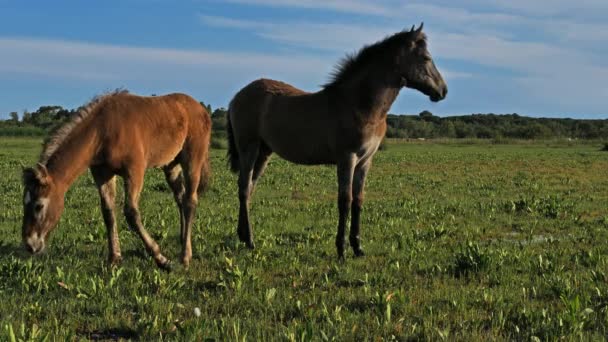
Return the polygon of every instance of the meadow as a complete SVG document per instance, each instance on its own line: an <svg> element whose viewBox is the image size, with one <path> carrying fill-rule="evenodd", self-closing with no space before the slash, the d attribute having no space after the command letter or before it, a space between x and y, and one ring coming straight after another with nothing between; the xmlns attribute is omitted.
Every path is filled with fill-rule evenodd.
<svg viewBox="0 0 608 342"><path fill-rule="evenodd" d="M179 265L178 213L161 171L148 171L141 206L145 225L177 267L169 274L157 269L136 235L128 229L120 211L118 215L123 261L119 267L108 267L106 235L97 192L89 172L81 177L66 195L66 209L44 255L31 258L21 246L22 190L21 167L35 164L40 150L40 138L0 138L0 341L107 339L173 340L283 340L287 341L334 340L545 340L568 339L601 340L608 337L608 152L600 152L600 144L571 142L532 142L493 144L486 141L391 142L376 155L368 180L362 219L362 243L367 256L355 259L349 248L345 263L337 260L334 243L337 223L337 188L334 166L294 166L274 156L254 195L251 210L256 247L252 252L238 241L235 231L237 216L236 176L228 172L224 150L212 150L213 184L200 201L193 236L193 262L187 271ZM122 208L122 190L117 208Z"/></svg>

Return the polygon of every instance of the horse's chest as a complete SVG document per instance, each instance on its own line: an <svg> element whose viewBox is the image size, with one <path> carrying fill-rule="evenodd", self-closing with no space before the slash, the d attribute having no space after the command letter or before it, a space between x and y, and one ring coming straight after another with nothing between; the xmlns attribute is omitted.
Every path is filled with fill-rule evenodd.
<svg viewBox="0 0 608 342"><path fill-rule="evenodd" d="M373 156L378 149L382 140L383 136L372 135L363 141L360 147L357 152L357 158L360 160L366 160Z"/></svg>

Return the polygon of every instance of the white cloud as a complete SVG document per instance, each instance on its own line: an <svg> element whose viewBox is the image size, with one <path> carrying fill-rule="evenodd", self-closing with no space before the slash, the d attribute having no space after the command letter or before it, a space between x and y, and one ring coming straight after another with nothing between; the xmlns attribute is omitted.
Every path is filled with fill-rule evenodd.
<svg viewBox="0 0 608 342"><path fill-rule="evenodd" d="M508 12L524 15L545 16L584 14L596 14L600 11L608 10L608 3L604 0L580 0L576 1L566 0L539 1L519 0L463 0L456 2L452 0L411 1L405 5L403 1L393 0L363 1L351 0L228 0L229 2L243 4L279 7L289 7L315 9L339 12L394 17L404 17L412 14L401 10L405 8L431 6L439 10L443 8L453 8L457 6L461 8L469 8L474 7L483 8L485 13L492 17L498 18L511 16Z"/></svg>
<svg viewBox="0 0 608 342"><path fill-rule="evenodd" d="M390 32L379 27L371 27L342 24L335 24L304 22L268 22L240 20L222 17L200 15L200 17L203 23L210 26L237 29L253 30L256 35L274 41L285 44L308 48L325 50L343 53L356 50L366 44L372 43L382 38Z"/></svg>
<svg viewBox="0 0 608 342"><path fill-rule="evenodd" d="M241 86L251 80L262 76L285 80L309 90L327 80L327 75L339 58L415 22L424 20L431 51L446 79L469 83L476 90L499 83L508 84L510 91L521 92L522 102L556 103L600 112L608 90L605 81L608 77L608 60L604 58L608 50L608 23L594 18L607 16L608 0L557 0L551 3L526 1L466 0L457 3L449 0L403 2L396 0L367 1L357 0L228 0L232 3L317 10L347 14L332 16L332 20L307 18L294 20L292 16L275 16L272 21L262 21L241 11L241 18L199 14L200 21L207 26L244 31L274 43L276 53L225 52L221 51L122 46L118 45L43 39L0 37L0 74L13 73L118 85L140 82L147 84L151 89L186 85L217 93L223 103ZM467 96L474 99L477 94L466 94L460 89L450 90L451 96Z"/></svg>
<svg viewBox="0 0 608 342"><path fill-rule="evenodd" d="M608 1L602 0L554 0L549 4L543 1L513 0L509 1L495 0L466 0L457 2L445 0L404 2L393 0L384 0L369 2L341 0L332 1L310 0L229 0L236 3L266 6L305 8L324 10L333 12L354 13L383 17L391 21L407 19L417 21L429 21L449 32L468 32L494 35L507 38L513 38L519 30L525 29L532 33L543 33L558 41L566 41L572 44L583 46L589 43L605 43L608 39L608 25L604 19L608 14ZM232 25L247 23L238 19ZM401 22L402 25L407 26L414 23ZM223 18L226 22L231 19Z"/></svg>
<svg viewBox="0 0 608 342"><path fill-rule="evenodd" d="M205 24L210 26L227 28L238 29L270 29L276 27L276 24L257 21L244 20L236 19L225 17L200 14L199 15L200 20Z"/></svg>
<svg viewBox="0 0 608 342"><path fill-rule="evenodd" d="M284 67L293 63L270 55L246 53L228 53L161 48L139 47L132 47L126 46L57 40L0 38L0 45L2 52L8 54L15 49L20 53L31 53L42 52L46 54L77 57L100 57L150 61L172 64L187 65L228 65L238 67L249 64L262 65L270 65Z"/></svg>
<svg viewBox="0 0 608 342"><path fill-rule="evenodd" d="M287 80L300 87L312 87L323 82L332 68L330 63L318 57L304 54L260 54L245 52L227 52L138 47L56 40L0 37L0 55L2 59L0 66L0 79L4 84L17 83L10 88L18 94L20 105L16 108L4 101L0 104L0 113L6 113L27 106L31 110L42 104L54 103L73 108L87 101L94 94L119 87L123 87L140 94L159 94L178 91L185 92L218 106L226 106L236 91L253 80L263 77Z"/></svg>
<svg viewBox="0 0 608 342"><path fill-rule="evenodd" d="M578 103L581 108L593 108L594 113L604 110L601 105L607 91L608 65L605 55L608 51L608 24L603 21L587 20L587 17L549 16L560 13L590 11L607 14L608 1L583 0L575 3L570 1L558 0L551 4L516 0L512 2L471 0L457 3L440 0L432 3L385 1L373 2L378 10L372 13L387 19L371 24L279 21L270 23L207 16L206 24L237 29L243 27L268 40L300 47L347 52L363 45L371 43L396 30L396 17L423 18L427 23L425 30L429 35L430 49L434 56L445 62L454 61L458 65L466 64L460 69L443 71L447 79L466 78L474 82L509 82L513 89L532 102L572 105ZM325 1L306 1L307 7L344 12L342 8L328 6ZM246 2L274 6L298 6L290 1L252 0ZM481 68L489 67L500 72L490 70L482 79L472 74Z"/></svg>
<svg viewBox="0 0 608 342"><path fill-rule="evenodd" d="M584 13L589 13L608 10L608 3L604 0L580 0L576 1L566 0L551 0L551 2L543 1L513 0L506 1L500 0L465 0L464 3L477 5L490 6L499 10L510 10L529 15L542 16L569 15Z"/></svg>
<svg viewBox="0 0 608 342"><path fill-rule="evenodd" d="M548 43L520 41L490 34L466 32L462 33L449 33L441 29L429 29L429 40L430 48L434 55L446 59L458 60L534 75L554 75L557 70L575 79L580 79L577 75L594 79L593 75L598 70L603 70L602 64L598 64L593 55L569 46L563 47ZM203 21L209 25L240 29L245 27L262 37L275 41L307 48L323 49L333 51L352 51L359 47L376 41L391 32L387 27L340 24L327 24L296 22L286 23L276 22L272 23L238 20L221 17L202 16ZM461 12L454 21L458 22L477 17ZM523 20L516 17L504 16L504 22ZM468 72L453 70L452 75L471 74ZM575 69L566 67L569 65L578 65ZM440 15L447 17L447 12ZM429 6L424 9L430 11Z"/></svg>
<svg viewBox="0 0 608 342"><path fill-rule="evenodd" d="M321 9L330 10L348 13L354 13L372 15L391 15L391 10L379 1L373 3L369 1L343 0L327 0L323 1L315 0L228 0L228 2L255 5L263 5L279 7L290 7L314 9Z"/></svg>
<svg viewBox="0 0 608 342"><path fill-rule="evenodd" d="M287 56L241 52L242 53L171 49L163 48L137 47L56 40L24 38L0 38L0 53L3 57L3 62L0 66L1 71L20 73L24 72L67 77L103 79L112 78L139 77L148 72L161 66L167 68L167 74L173 68L201 69L218 68L234 71L246 71L254 69L262 73L278 73L305 74L322 67L324 63L318 58L313 56L291 55Z"/></svg>

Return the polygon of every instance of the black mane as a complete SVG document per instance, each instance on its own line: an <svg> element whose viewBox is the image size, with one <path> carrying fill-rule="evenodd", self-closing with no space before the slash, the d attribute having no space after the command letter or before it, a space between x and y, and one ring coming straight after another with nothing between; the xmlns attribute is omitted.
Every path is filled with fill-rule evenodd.
<svg viewBox="0 0 608 342"><path fill-rule="evenodd" d="M331 74L329 82L323 85L324 88L329 88L337 85L347 79L361 68L372 62L381 60L383 63L387 53L391 53L396 50L399 46L403 46L407 40L413 37L412 32L408 30L405 30L387 37L386 38L371 45L367 45L360 49L357 53L351 54L347 54L334 68L334 70Z"/></svg>

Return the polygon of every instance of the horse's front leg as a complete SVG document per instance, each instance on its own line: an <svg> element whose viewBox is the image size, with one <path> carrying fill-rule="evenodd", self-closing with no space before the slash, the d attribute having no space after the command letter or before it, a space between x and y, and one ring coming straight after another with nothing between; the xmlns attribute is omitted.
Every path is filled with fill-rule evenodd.
<svg viewBox="0 0 608 342"><path fill-rule="evenodd" d="M92 175L97 186L100 198L101 209L105 225L106 225L109 251L108 261L113 265L119 264L121 260L121 254L118 233L114 211L115 206L116 186L115 176L106 170L99 168L91 168Z"/></svg>
<svg viewBox="0 0 608 342"><path fill-rule="evenodd" d="M351 225L349 240L355 256L359 257L365 255L360 245L360 215L364 196L363 192L366 176L371 164L371 158L357 165L354 172L352 192L353 200L352 204Z"/></svg>
<svg viewBox="0 0 608 342"><path fill-rule="evenodd" d="M131 168L124 179L125 193L124 213L128 224L132 230L136 231L142 240L148 252L154 259L159 268L169 271L171 268L170 261L162 254L158 245L145 229L142 223L138 204L141 191L143 187L144 174L145 168Z"/></svg>
<svg viewBox="0 0 608 342"><path fill-rule="evenodd" d="M352 201L352 188L353 178L356 156L353 154L349 154L337 163L338 193L338 203L339 215L338 230L336 238L336 246L339 259L344 260L345 229Z"/></svg>

